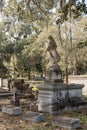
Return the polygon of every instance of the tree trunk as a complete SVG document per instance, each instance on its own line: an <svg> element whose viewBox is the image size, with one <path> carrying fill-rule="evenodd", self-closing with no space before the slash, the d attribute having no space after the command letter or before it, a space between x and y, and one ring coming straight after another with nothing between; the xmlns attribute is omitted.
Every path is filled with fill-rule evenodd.
<svg viewBox="0 0 87 130"><path fill-rule="evenodd" d="M31 69L28 69L28 78L30 81L31 77Z"/></svg>
<svg viewBox="0 0 87 130"><path fill-rule="evenodd" d="M74 64L73 71L73 75L77 75L77 69L76 64Z"/></svg>
<svg viewBox="0 0 87 130"><path fill-rule="evenodd" d="M66 65L65 76L65 80L67 84L68 82L68 69Z"/></svg>
<svg viewBox="0 0 87 130"><path fill-rule="evenodd" d="M60 24L58 24L58 32L59 38L61 45L63 45L62 36L61 38L61 33Z"/></svg>
<svg viewBox="0 0 87 130"><path fill-rule="evenodd" d="M65 80L67 84L68 82L68 62L67 64L68 60L67 56L66 54L65 61Z"/></svg>

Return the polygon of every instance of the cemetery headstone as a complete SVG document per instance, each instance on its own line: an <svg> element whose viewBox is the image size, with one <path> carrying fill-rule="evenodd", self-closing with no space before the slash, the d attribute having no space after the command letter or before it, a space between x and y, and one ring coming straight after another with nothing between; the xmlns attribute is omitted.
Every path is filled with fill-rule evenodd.
<svg viewBox="0 0 87 130"><path fill-rule="evenodd" d="M18 115L22 113L22 110L20 106L18 105L20 105L19 100L17 96L17 90L16 83L14 81L13 88L13 97L10 103L12 105L3 106L2 108L2 112L7 113L13 115Z"/></svg>
<svg viewBox="0 0 87 130"><path fill-rule="evenodd" d="M19 106L20 104L17 94L17 90L16 83L14 80L13 89L13 99L11 100L11 104L15 106Z"/></svg>
<svg viewBox="0 0 87 130"><path fill-rule="evenodd" d="M80 125L80 120L78 119L68 117L62 116L57 116L57 118L56 118L52 121L52 125L55 126L59 126L57 127L63 128L69 130L73 130L79 127Z"/></svg>
<svg viewBox="0 0 87 130"><path fill-rule="evenodd" d="M44 114L42 113L29 111L30 112L26 112L28 113L24 114L22 118L25 120L30 121L37 122L37 123L41 122L45 120Z"/></svg>
<svg viewBox="0 0 87 130"><path fill-rule="evenodd" d="M11 106L13 105L6 105L8 106L3 106L2 108L2 112L5 113L12 115L18 115L22 114L22 110L21 107Z"/></svg>

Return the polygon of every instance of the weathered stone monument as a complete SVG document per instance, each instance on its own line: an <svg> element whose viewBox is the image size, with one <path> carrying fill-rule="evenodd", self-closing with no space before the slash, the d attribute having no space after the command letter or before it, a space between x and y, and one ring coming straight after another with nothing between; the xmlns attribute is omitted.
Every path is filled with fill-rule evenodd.
<svg viewBox="0 0 87 130"><path fill-rule="evenodd" d="M63 130L66 130L64 129L68 130L76 130L76 127L77 129L80 125L80 120L78 119L68 117L62 116L58 116L52 121L52 125L55 126L59 126L57 127L63 128Z"/></svg>
<svg viewBox="0 0 87 130"><path fill-rule="evenodd" d="M58 64L59 60L60 62L60 57L56 49L57 47L57 46L53 38L51 37L53 36L49 36L48 38L50 42L47 48L47 52L48 51L50 55L50 59L49 59L51 63L51 64L47 71L46 72L46 76L45 81L53 83L63 83L62 77L62 73L60 68Z"/></svg>
<svg viewBox="0 0 87 130"><path fill-rule="evenodd" d="M45 114L36 112L28 111L27 113L23 115L22 119L26 120L27 121L33 121L38 123L44 121L45 119L44 115Z"/></svg>
<svg viewBox="0 0 87 130"><path fill-rule="evenodd" d="M50 56L51 65L50 66L46 72L46 76L44 82L44 84L43 85L38 87L39 88L38 103L38 111L47 112L54 114L57 113L62 110L63 111L71 109L76 109L74 108L81 107L84 103L85 105L84 101L84 98L82 94L82 88L85 86L82 84L67 84L63 83L62 74L62 72L58 64L59 60L60 62L60 57L56 49L57 47L56 43L53 38L54 37L50 36L49 37L48 36L49 42L47 50L49 52Z"/></svg>
<svg viewBox="0 0 87 130"><path fill-rule="evenodd" d="M18 105L20 105L19 100L17 96L17 89L16 84L14 79L13 88L13 97L10 103L10 105L4 106L2 108L2 112L7 113L13 115L18 115L22 113L22 110L20 106Z"/></svg>
<svg viewBox="0 0 87 130"><path fill-rule="evenodd" d="M17 81L16 83L14 79L13 86L13 97L11 101L11 104L15 106L19 106L20 104L18 97L17 90Z"/></svg>

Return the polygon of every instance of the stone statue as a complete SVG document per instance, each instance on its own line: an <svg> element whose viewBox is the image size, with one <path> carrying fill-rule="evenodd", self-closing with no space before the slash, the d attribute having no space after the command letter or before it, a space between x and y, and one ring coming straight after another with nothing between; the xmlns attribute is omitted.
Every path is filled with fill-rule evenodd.
<svg viewBox="0 0 87 130"><path fill-rule="evenodd" d="M52 66L57 65L60 60L60 57L56 49L57 47L56 43L53 38L54 37L50 36L48 37L49 41L49 44L47 50L48 52L49 50L50 58Z"/></svg>
<svg viewBox="0 0 87 130"><path fill-rule="evenodd" d="M49 60L51 61L51 65L48 69L47 71L46 69L46 79L45 77L46 81L47 81L55 83L58 83L63 82L62 77L62 73L60 68L58 64L59 60L60 62L60 57L56 49L57 49L57 46L55 41L54 40L52 36L49 36L48 39L49 39L49 43L47 48L47 52L48 51L50 55L50 59Z"/></svg>

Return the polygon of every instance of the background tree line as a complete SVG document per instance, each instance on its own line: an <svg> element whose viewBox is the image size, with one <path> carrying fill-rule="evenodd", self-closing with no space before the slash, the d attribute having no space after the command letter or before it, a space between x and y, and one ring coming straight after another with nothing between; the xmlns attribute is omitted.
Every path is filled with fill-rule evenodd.
<svg viewBox="0 0 87 130"><path fill-rule="evenodd" d="M4 4L4 0L0 1L0 2L1 19L0 24L0 62L1 60L0 69L0 75L3 77L15 75L18 76L26 76L30 79L32 74L36 72L41 74L42 76L45 71L45 70L49 65L48 63L49 55L47 54L45 46L48 41L48 35L52 35L56 42L58 47L58 51L61 57L60 65L63 71L63 74L66 75L66 81L67 79L68 74L85 74L87 70L87 66L86 55L87 48L85 47L87 42L87 18L85 14L87 13L87 5L85 1L85 0L80 1L72 0L67 1L65 0L25 0L27 1L21 0L10 0Z"/></svg>

